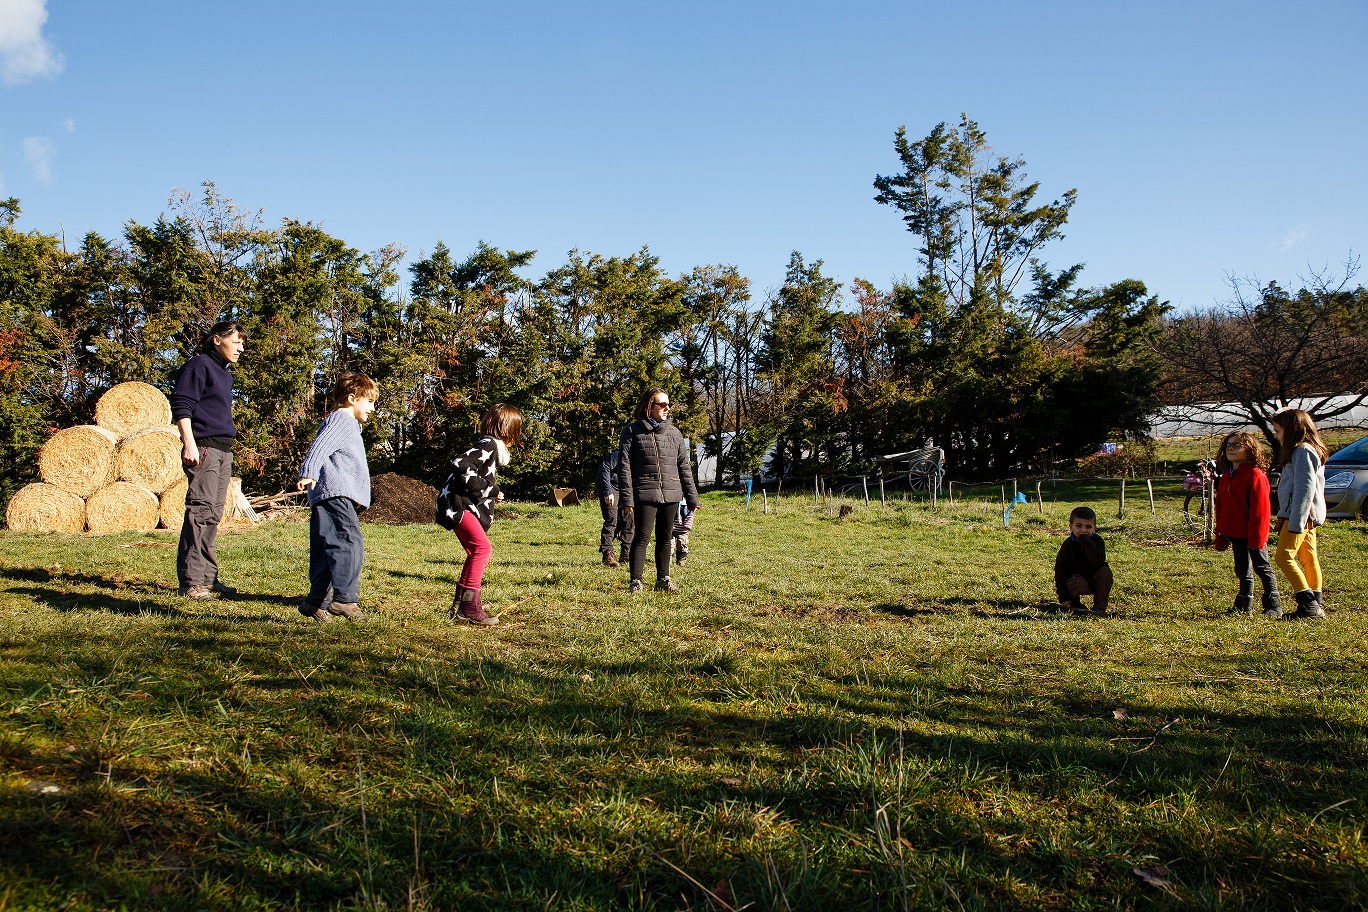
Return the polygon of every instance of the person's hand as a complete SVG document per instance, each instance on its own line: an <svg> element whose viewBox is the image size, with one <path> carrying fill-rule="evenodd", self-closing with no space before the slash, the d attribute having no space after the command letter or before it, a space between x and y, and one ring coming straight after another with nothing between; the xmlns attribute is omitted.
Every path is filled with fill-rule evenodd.
<svg viewBox="0 0 1368 912"><path fill-rule="evenodd" d="M614 494L609 494L603 497L604 503L611 509L615 504L616 499Z"/></svg>
<svg viewBox="0 0 1368 912"><path fill-rule="evenodd" d="M1220 552L1227 550L1230 546L1230 540L1222 536L1216 535L1212 545L1213 550Z"/></svg>
<svg viewBox="0 0 1368 912"><path fill-rule="evenodd" d="M192 466L197 466L200 462L200 452L194 440L188 440L184 442L183 448L182 459L184 464Z"/></svg>
<svg viewBox="0 0 1368 912"><path fill-rule="evenodd" d="M311 490L315 485L315 480L310 478L300 478L296 484L297 491Z"/></svg>
<svg viewBox="0 0 1368 912"><path fill-rule="evenodd" d="M622 508L622 512L627 515L631 515L633 512L633 506L625 506Z"/></svg>

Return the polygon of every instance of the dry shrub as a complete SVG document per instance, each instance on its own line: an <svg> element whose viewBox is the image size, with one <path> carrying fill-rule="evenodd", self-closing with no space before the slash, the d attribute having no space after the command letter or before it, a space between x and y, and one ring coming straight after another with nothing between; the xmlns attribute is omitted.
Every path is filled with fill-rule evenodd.
<svg viewBox="0 0 1368 912"><path fill-rule="evenodd" d="M159 499L151 492L137 485L126 482L114 482L91 495L86 502L86 520L89 531L96 534L105 534L128 531L151 531L158 523Z"/></svg>
<svg viewBox="0 0 1368 912"><path fill-rule="evenodd" d="M168 398L159 390L150 384L134 381L115 385L99 398L95 411L96 424L111 431L120 438L147 428L171 424L171 411Z"/></svg>
<svg viewBox="0 0 1368 912"><path fill-rule="evenodd" d="M11 498L6 511L6 521L8 528L15 531L38 532L82 532L85 524L85 501L78 496L53 485L44 483L33 483L22 488Z"/></svg>
<svg viewBox="0 0 1368 912"><path fill-rule="evenodd" d="M119 443L117 451L117 467L119 480L139 485L156 494L160 494L177 480L184 477L182 466L182 441L177 430L170 426L148 428L131 433Z"/></svg>
<svg viewBox="0 0 1368 912"><path fill-rule="evenodd" d="M117 479L116 447L119 440L113 432L99 426L85 425L62 430L49 439L39 452L38 467L43 481L84 499Z"/></svg>
<svg viewBox="0 0 1368 912"><path fill-rule="evenodd" d="M1148 437L1123 443L1116 453L1104 453L1082 458L1077 461L1078 474L1084 477L1140 477L1156 474L1156 450L1153 440Z"/></svg>

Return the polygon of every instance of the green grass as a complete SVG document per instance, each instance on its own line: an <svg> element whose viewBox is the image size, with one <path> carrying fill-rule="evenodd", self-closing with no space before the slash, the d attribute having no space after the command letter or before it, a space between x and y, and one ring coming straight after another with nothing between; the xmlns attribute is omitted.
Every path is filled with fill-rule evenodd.
<svg viewBox="0 0 1368 912"><path fill-rule="evenodd" d="M1126 521L1117 521L1114 483L1045 487L1045 513L1020 505L1004 529L996 487L958 490L954 508L901 503L841 518L801 497L784 498L768 516L723 494L706 497L678 595L627 596L625 573L597 566L597 508L530 508L496 523L486 597L504 610L496 629L455 628L444 619L460 564L455 538L436 527L366 527L365 624L312 625L295 612L307 558L305 524L276 523L219 540L224 573L245 595L201 608L174 597L174 539L166 533L104 537L0 535L0 909L643 909L1354 908L1368 896L1368 851L1361 822L1368 799L1368 735L1363 654L1368 525L1334 524L1321 533L1331 619L1315 626L1224 616L1234 591L1228 556L1192 546L1176 510L1177 482L1158 484L1158 516L1132 482ZM1052 558L1074 498L1095 503L1118 582L1111 617L1074 617L1050 611Z"/></svg>
<svg viewBox="0 0 1368 912"><path fill-rule="evenodd" d="M1179 471L1187 470L1200 459L1215 458L1223 434L1179 437L1156 440L1156 460L1165 462L1169 468ZM1328 428L1320 431L1321 437L1332 453L1368 435L1368 428Z"/></svg>

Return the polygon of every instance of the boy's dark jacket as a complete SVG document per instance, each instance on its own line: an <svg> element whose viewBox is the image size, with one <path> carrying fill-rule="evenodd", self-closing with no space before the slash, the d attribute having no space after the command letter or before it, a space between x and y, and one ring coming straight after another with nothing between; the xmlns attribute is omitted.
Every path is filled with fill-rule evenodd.
<svg viewBox="0 0 1368 912"><path fill-rule="evenodd" d="M1073 598L1067 587L1067 581L1075 575L1081 576L1091 581L1097 570L1106 565L1105 543L1099 535L1095 534L1081 539L1071 535L1063 542L1056 557L1054 575L1057 594L1060 602L1067 602Z"/></svg>
<svg viewBox="0 0 1368 912"><path fill-rule="evenodd" d="M471 510L487 532L492 521L494 506L500 490L496 482L496 471L500 461L500 442L494 436L483 436L476 444L453 460L452 470L438 496L435 521L443 527L454 531L466 510Z"/></svg>

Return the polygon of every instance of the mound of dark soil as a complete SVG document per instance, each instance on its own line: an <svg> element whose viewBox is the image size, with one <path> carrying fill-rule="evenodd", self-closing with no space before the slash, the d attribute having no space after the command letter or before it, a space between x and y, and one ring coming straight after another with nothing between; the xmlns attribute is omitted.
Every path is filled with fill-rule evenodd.
<svg viewBox="0 0 1368 912"><path fill-rule="evenodd" d="M372 478L372 505L360 514L360 519L366 522L390 524L413 524L434 522L438 490L418 480L394 473L386 473Z"/></svg>

